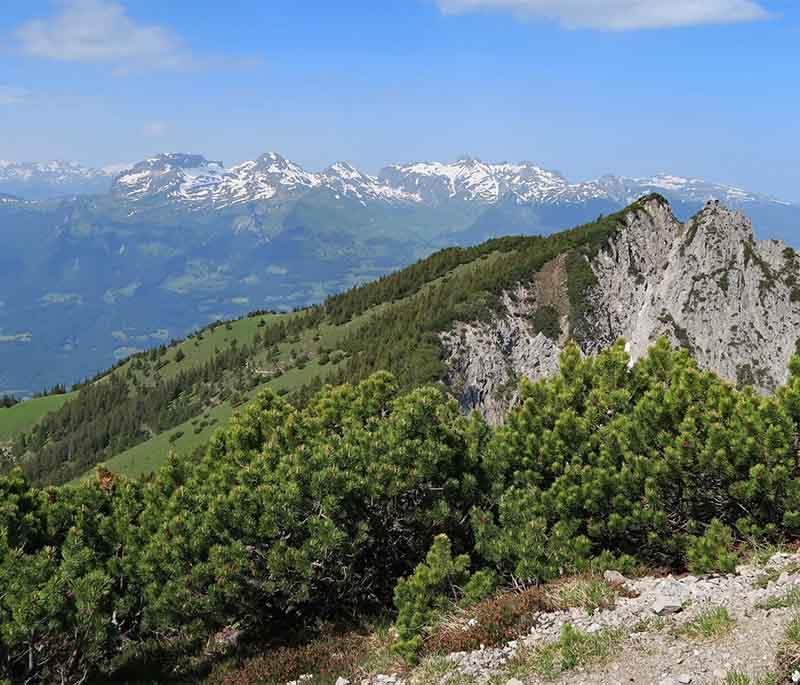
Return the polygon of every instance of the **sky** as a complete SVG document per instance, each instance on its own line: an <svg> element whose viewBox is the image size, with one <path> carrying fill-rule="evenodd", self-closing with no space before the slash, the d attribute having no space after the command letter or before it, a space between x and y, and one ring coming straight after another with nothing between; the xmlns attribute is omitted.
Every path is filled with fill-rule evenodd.
<svg viewBox="0 0 800 685"><path fill-rule="evenodd" d="M489 161L531 161L581 181L607 173L636 176L667 172L722 182L800 202L800 3L791 0L267 0L0 0L0 159L35 161L63 158L93 166L128 164L160 151L196 152L230 165L273 150L313 170L343 159L373 174L386 163L454 159L467 154Z"/></svg>

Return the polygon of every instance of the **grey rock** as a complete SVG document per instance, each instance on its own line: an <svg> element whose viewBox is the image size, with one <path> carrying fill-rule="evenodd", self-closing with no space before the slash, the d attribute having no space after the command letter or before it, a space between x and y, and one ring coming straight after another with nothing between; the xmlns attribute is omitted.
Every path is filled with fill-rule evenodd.
<svg viewBox="0 0 800 685"><path fill-rule="evenodd" d="M683 582L668 578L658 582L655 590L663 596L675 599L682 603L690 598L692 593L688 585Z"/></svg>
<svg viewBox="0 0 800 685"><path fill-rule="evenodd" d="M598 281L588 295L592 310L584 324L583 353L594 354L623 337L633 361L639 359L659 337L666 336L672 344L689 350L702 368L712 370L728 380L750 384L760 392L771 392L788 378L788 362L800 333L800 305L795 288L783 275L800 266L800 259L780 241L756 241L750 221L739 211L731 211L713 201L685 225L677 220L667 204L654 197L626 215L625 225L589 263ZM507 409L517 401L517 379L522 376L537 380L557 371L559 354L573 333L570 328L565 255L560 255L531 277L531 281L503 294L501 310L491 322L462 322L441 336L449 385L457 390L464 410L478 409L491 423L500 423ZM560 334L556 341L532 330L531 315L543 306L555 306L560 318Z"/></svg>
<svg viewBox="0 0 800 685"><path fill-rule="evenodd" d="M659 596L653 604L651 608L652 612L659 616L665 616L674 614L682 611L683 606L681 601L669 596Z"/></svg>
<svg viewBox="0 0 800 685"><path fill-rule="evenodd" d="M614 570L606 570L603 575L605 580L610 583L617 584L624 584L627 582L627 578L619 572Z"/></svg>

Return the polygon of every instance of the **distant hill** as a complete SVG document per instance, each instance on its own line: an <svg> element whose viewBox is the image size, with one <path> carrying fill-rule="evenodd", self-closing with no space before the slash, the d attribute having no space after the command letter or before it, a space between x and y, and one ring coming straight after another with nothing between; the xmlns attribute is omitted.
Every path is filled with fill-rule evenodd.
<svg viewBox="0 0 800 685"><path fill-rule="evenodd" d="M29 200L40 200L81 194L108 193L113 175L113 170L94 169L72 162L57 161L41 162L15 162L0 160L0 193L6 193L23 197Z"/></svg>

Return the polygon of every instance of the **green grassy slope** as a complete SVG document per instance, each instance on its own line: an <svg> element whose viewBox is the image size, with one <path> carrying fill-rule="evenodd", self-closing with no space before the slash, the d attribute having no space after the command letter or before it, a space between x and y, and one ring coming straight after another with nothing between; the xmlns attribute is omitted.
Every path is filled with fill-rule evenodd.
<svg viewBox="0 0 800 685"><path fill-rule="evenodd" d="M216 428L226 423L235 410L229 402L225 402L173 428L155 435L146 441L117 455L103 463L112 472L135 476L152 472L163 464L170 452L189 454L198 447L207 443ZM277 378L262 383L245 395L250 400L260 391L267 388L279 393L289 393L319 377L324 376L337 369L343 368L345 360L336 363L330 362L324 366L319 363L319 347L336 348L346 337L360 328L372 317L390 310L395 303L384 303L374 306L351 321L341 324L324 324L304 332L297 341L278 344L279 355L276 359L280 363L290 362L292 351L308 354L311 358L303 369L291 368ZM251 316L223 325L210 332L202 334L202 339L195 346L196 333L167 354L168 363L161 370L162 375L169 376L212 358L214 349L229 345L233 338L243 343L254 335L263 319L269 324L295 315L283 315ZM449 277L468 276L481 266L487 266L502 258L504 253L494 252L487 259L460 265L447 274L424 285L419 294L446 282ZM181 362L174 361L179 349L186 355ZM127 363L114 373L127 373ZM266 363L266 354L255 358L259 362ZM92 468L80 478L92 476Z"/></svg>
<svg viewBox="0 0 800 685"><path fill-rule="evenodd" d="M416 293L396 300L375 305L344 323L322 323L276 346L277 356L264 352L251 358L257 368L267 368L274 364L291 366L293 352L297 355L308 354L309 360L302 369L295 366L287 369L279 377L263 381L246 393L244 399L250 399L267 387L280 394L289 394L316 379L324 378L346 366L346 358L320 365L320 349L337 349L349 336L353 335L374 317L390 313L393 307L423 296L433 288L446 284L451 278L470 277L477 269L486 268L509 254L496 251L475 260L457 266L446 273L423 284ZM133 476L151 473L164 463L170 453L189 454L207 443L216 428L224 424L236 410L229 401L225 401L170 429L157 433L145 441L104 461L104 466L114 472ZM207 362L213 358L215 351L229 347L234 340L243 345L268 324L291 320L297 313L283 314L253 315L194 334L168 351L161 361L160 376L167 378ZM152 374L146 377L131 358L111 373L124 377L129 374L136 376L140 383L153 383ZM91 476L95 472L93 467L71 482ZM175 360L180 351L184 355L180 362Z"/></svg>
<svg viewBox="0 0 800 685"><path fill-rule="evenodd" d="M204 413L169 430L156 435L144 442L114 456L104 463L105 467L114 472L131 476L136 476L151 473L163 464L171 452L182 455L189 454L199 447L207 443L214 431L229 420L234 411L228 401ZM74 481L75 482L91 476L94 468Z"/></svg>
<svg viewBox="0 0 800 685"><path fill-rule="evenodd" d="M207 444L215 429L225 425L237 408L233 407L230 401L225 401L172 428L157 434L147 440L104 461L103 465L113 472L133 476L151 473L163 464L171 452L178 454L190 454L200 446ZM290 392L326 372L334 370L342 365L330 363L324 367L319 364L318 360L313 359L302 369L292 368L279 377L260 384L245 394L245 400L251 400L263 389L270 388L278 393ZM93 467L73 482L89 477L95 472ZM283 352L288 359L289 353Z"/></svg>
<svg viewBox="0 0 800 685"><path fill-rule="evenodd" d="M11 441L21 434L29 430L48 413L58 410L70 399L74 397L76 393L66 393L68 394L46 396L27 400L9 408L0 408L0 442Z"/></svg>

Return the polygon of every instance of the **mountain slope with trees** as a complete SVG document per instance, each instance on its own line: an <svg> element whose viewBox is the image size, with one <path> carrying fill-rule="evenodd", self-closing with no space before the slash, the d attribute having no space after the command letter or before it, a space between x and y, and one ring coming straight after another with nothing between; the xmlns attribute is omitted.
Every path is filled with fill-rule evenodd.
<svg viewBox="0 0 800 685"><path fill-rule="evenodd" d="M215 323L179 343L162 346L134 356L82 386L77 396L60 410L47 416L30 431L17 435L8 465L19 463L35 482L64 482L80 476L97 463L108 460L172 429L177 448L186 435L185 422L196 421L191 433L198 428L203 416L223 403L235 408L263 386L290 393L296 403L302 403L324 381L360 380L381 369L393 371L404 389L443 378L444 373L438 336L455 321L490 317L503 289L533 273L556 255L575 248L595 250L619 227L623 213L550 237L522 237L495 239L473 248L449 248L385 278L330 298L322 305L286 315L257 314L235 322Z"/></svg>
<svg viewBox="0 0 800 685"><path fill-rule="evenodd" d="M577 228L545 237L496 238L471 248L449 248L393 274L329 298L321 305L283 315L260 312L236 321L215 323L184 340L135 355L84 386L67 405L16 437L6 468L19 463L35 483L57 483L79 478L100 461L121 472L148 473L164 461L171 450L186 455L206 444L216 427L263 388L272 388L300 406L324 383L357 382L382 369L392 372L403 390L442 381L464 408L479 408L490 421L498 422L515 398L519 377L539 378L554 372L562 345L574 338L586 354L610 345L619 336L633 342L634 359L661 335L693 352L704 368L717 370L731 380L771 391L785 380L788 360L800 335L800 310L795 311L795 252L776 243L756 242L744 218L712 204L687 224L677 222L664 198L653 194L622 211ZM688 297L674 297L668 307L624 325L612 322L609 307L629 296L635 301L623 308L626 314L646 311L636 298L655 301L666 271L657 260L668 258L680 284L665 288L670 295L685 291ZM710 317L728 321L713 327L717 335L733 337L718 348L698 338Z"/></svg>

